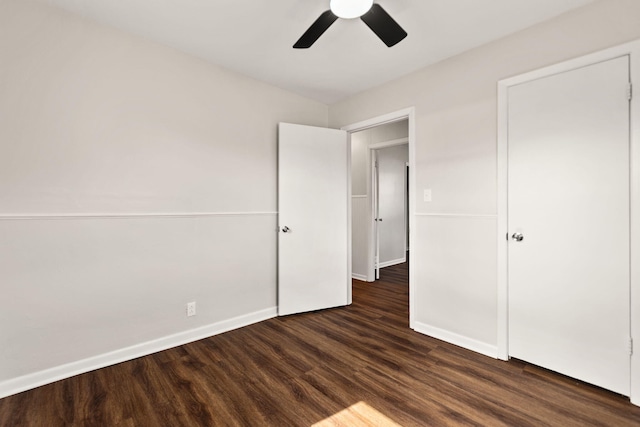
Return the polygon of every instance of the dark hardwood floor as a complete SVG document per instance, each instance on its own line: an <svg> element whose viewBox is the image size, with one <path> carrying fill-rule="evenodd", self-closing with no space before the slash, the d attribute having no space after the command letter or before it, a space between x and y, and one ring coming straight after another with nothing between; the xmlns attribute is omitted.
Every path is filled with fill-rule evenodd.
<svg viewBox="0 0 640 427"><path fill-rule="evenodd" d="M408 293L406 264L383 269L380 281L373 284L353 281L353 306L273 319L176 348L64 380L0 400L0 426L204 426L229 425L246 426L355 426L359 425L404 426L478 425L483 426L640 426L640 408L632 406L626 398L518 361L497 361L411 331L408 327Z"/></svg>

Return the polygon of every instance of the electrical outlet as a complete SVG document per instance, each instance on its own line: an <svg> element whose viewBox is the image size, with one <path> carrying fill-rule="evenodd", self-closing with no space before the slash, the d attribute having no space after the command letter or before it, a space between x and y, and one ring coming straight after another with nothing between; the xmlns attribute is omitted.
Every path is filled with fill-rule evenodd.
<svg viewBox="0 0 640 427"><path fill-rule="evenodd" d="M187 317L195 316L196 314L196 301L187 303Z"/></svg>

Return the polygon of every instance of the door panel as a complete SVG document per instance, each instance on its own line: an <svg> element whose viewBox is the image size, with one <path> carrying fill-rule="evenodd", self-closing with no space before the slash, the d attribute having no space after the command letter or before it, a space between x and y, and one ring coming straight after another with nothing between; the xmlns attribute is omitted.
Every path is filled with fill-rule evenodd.
<svg viewBox="0 0 640 427"><path fill-rule="evenodd" d="M629 58L622 57L515 86L509 89L508 205L509 241L509 355L629 396L630 361L628 347L630 332L629 295L629 104L627 96L629 77ZM524 239L516 242L510 236L520 232Z"/></svg>
<svg viewBox="0 0 640 427"><path fill-rule="evenodd" d="M278 188L279 231L278 248L278 314L285 315L346 305L351 273L348 269L348 201L348 145L346 132L338 130L279 123L279 148L278 157L279 165Z"/></svg>

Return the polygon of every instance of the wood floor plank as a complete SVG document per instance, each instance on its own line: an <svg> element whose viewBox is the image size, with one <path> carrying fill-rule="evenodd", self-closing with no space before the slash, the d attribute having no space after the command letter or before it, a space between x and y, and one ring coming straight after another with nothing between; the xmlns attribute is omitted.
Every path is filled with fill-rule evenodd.
<svg viewBox="0 0 640 427"><path fill-rule="evenodd" d="M272 319L192 343L47 385L0 400L0 427L112 426L252 426L428 426L640 426L640 408L631 405L627 398L517 360L505 362L483 356L410 330L408 319L408 270L407 263L381 269L381 279L373 283L353 281L353 302L352 306Z"/></svg>
<svg viewBox="0 0 640 427"><path fill-rule="evenodd" d="M357 377L357 371L353 371L352 375L346 376L341 373L335 371L329 366L324 366L316 369L303 377L305 381L339 404L342 408L346 409L360 402L364 402L395 421L397 423L403 426L414 426L423 425L423 420L415 417L411 414L405 411L399 411L396 405L404 403L387 394L382 395L367 387ZM438 408L432 406L431 402L427 402L425 409L432 407L433 411L438 411Z"/></svg>

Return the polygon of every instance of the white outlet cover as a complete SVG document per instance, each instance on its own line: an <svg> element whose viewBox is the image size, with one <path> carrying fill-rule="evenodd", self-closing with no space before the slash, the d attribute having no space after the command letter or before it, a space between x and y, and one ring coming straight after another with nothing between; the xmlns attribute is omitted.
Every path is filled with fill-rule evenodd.
<svg viewBox="0 0 640 427"><path fill-rule="evenodd" d="M424 189L424 202L431 202L432 200L432 190L430 189Z"/></svg>
<svg viewBox="0 0 640 427"><path fill-rule="evenodd" d="M196 303L194 302L189 302L191 303L187 303L187 315L188 317L195 316L196 314Z"/></svg>

